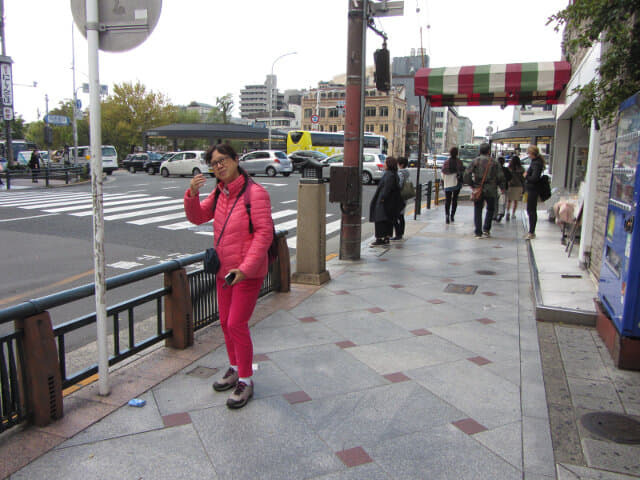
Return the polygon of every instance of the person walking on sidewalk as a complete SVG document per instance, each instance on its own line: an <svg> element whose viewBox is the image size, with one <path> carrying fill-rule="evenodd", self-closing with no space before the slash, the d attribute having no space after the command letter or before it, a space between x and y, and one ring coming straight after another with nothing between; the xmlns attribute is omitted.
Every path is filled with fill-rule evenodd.
<svg viewBox="0 0 640 480"><path fill-rule="evenodd" d="M403 204L400 193L399 181L397 173L398 167L398 163L396 157L387 157L385 161L385 171L379 182L375 193L370 204L369 221L375 223L375 234L376 240L369 245L373 247L385 246L389 244L390 238L393 233L393 225L402 208Z"/></svg>
<svg viewBox="0 0 640 480"><path fill-rule="evenodd" d="M525 176L525 189L527 193L527 212L529 219L529 229L528 233L524 238L531 239L535 238L535 232L537 221L537 205L539 193L539 184L545 168L545 163L539 152L538 146L530 145L527 150L527 154L532 161Z"/></svg>
<svg viewBox="0 0 640 480"><path fill-rule="evenodd" d="M475 238L489 238L490 234L497 196L497 188L500 187L503 191L505 187L504 177L501 166L494 159L490 157L490 147L488 143L483 143L480 147L479 151L480 155L474 159L465 172L465 182L473 187L471 188L481 187L481 194L478 200L474 201L474 212ZM482 222L482 210L486 203L486 211L484 225Z"/></svg>
<svg viewBox="0 0 640 480"><path fill-rule="evenodd" d="M464 166L462 162L458 157L458 147L453 147L450 151L450 157L444 162L442 170L445 194L445 218L446 224L454 222L457 206L458 196L462 186L462 178L464 171Z"/></svg>
<svg viewBox="0 0 640 480"><path fill-rule="evenodd" d="M515 218L516 211L518 203L522 199L524 182L524 169L521 164L519 156L513 155L510 160L508 167L511 174L511 178L508 182L507 197L507 206L506 221L510 221L510 218ZM513 206L510 215L509 211L513 201Z"/></svg>
<svg viewBox="0 0 640 480"><path fill-rule="evenodd" d="M40 169L40 161L41 157L38 149L35 149L31 155L30 160L28 165L32 172L32 183L38 183L37 177L39 173Z"/></svg>
<svg viewBox="0 0 640 480"><path fill-rule="evenodd" d="M404 216L407 201L401 198L402 207L394 222L395 236L390 239L392 241L400 241L403 237L405 229L405 220ZM406 181L410 181L410 173L408 169L408 159L405 157L398 157L398 174L400 191L401 191Z"/></svg>
<svg viewBox="0 0 640 480"><path fill-rule="evenodd" d="M188 220L197 225L208 222L213 218L214 244L220 260L220 267L216 277L216 286L220 321L225 341L230 366L221 379L213 384L214 391L223 391L234 389L227 402L228 408L242 408L252 396L254 388L252 374L253 347L248 323L257 302L259 292L268 269L268 249L273 239L273 224L269 194L262 186L251 181L246 173L239 166L238 156L231 146L226 144L218 144L207 149L205 158L212 168L217 179L216 188L200 203L199 190L207 181L202 173L194 176L184 196L184 207ZM249 191L250 209L245 205L244 197L247 187Z"/></svg>

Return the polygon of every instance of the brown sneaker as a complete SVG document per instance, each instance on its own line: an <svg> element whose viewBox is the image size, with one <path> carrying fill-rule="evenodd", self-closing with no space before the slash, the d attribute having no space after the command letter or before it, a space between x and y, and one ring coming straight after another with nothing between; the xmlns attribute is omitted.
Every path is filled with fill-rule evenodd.
<svg viewBox="0 0 640 480"><path fill-rule="evenodd" d="M232 388L237 384L239 376L238 377L238 372L231 368L229 368L224 375L220 381L214 382L213 387L214 390L220 392L228 390Z"/></svg>
<svg viewBox="0 0 640 480"><path fill-rule="evenodd" d="M226 404L228 408L233 409L237 409L241 408L246 405L249 400L253 394L253 382L247 384L242 381L238 381L236 387L234 391L228 399Z"/></svg>

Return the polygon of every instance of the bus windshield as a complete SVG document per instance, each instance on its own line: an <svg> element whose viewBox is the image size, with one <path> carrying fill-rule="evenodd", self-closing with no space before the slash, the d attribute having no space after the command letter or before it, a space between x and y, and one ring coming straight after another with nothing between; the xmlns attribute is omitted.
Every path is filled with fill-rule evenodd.
<svg viewBox="0 0 640 480"><path fill-rule="evenodd" d="M37 149L36 143L30 141L24 140L12 140L11 144L13 153L14 161L16 161L18 157L19 152L24 151L31 151ZM6 141L0 143L0 158L7 159L6 145Z"/></svg>

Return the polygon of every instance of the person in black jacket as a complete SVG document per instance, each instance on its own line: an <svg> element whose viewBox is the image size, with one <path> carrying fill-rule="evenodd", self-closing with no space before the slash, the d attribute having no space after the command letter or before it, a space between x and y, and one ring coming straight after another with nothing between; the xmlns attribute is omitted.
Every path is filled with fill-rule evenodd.
<svg viewBox="0 0 640 480"><path fill-rule="evenodd" d="M396 219L403 207L403 202L400 193L399 179L397 174L398 164L396 157L387 157L385 161L385 172L378 185L375 194L371 201L369 220L375 223L375 234L376 240L369 245L372 247L384 246L389 245L390 238L393 233L393 226Z"/></svg>
<svg viewBox="0 0 640 480"><path fill-rule="evenodd" d="M39 150L35 149L31 155L30 160L28 165L32 172L32 183L38 183L37 177L40 170L40 164L41 156Z"/></svg>
<svg viewBox="0 0 640 480"><path fill-rule="evenodd" d="M525 238L530 239L535 238L535 232L537 221L537 205L539 193L539 184L545 168L545 163L539 152L538 146L530 145L527 150L527 154L532 161L525 175L525 188L527 195L527 211L529 218L529 231Z"/></svg>

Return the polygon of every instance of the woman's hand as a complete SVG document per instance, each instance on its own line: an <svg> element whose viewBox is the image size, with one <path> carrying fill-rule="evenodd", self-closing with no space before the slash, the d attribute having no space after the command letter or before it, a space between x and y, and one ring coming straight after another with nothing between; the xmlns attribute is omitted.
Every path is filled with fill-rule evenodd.
<svg viewBox="0 0 640 480"><path fill-rule="evenodd" d="M228 272L235 274L235 277L233 281L230 285L231 286L232 286L238 283L246 278L245 274L240 270L238 269L232 269Z"/></svg>
<svg viewBox="0 0 640 480"><path fill-rule="evenodd" d="M199 189L206 183L206 179L204 175L202 174L198 174L193 177L190 183L190 196L193 197L197 196L199 192Z"/></svg>

